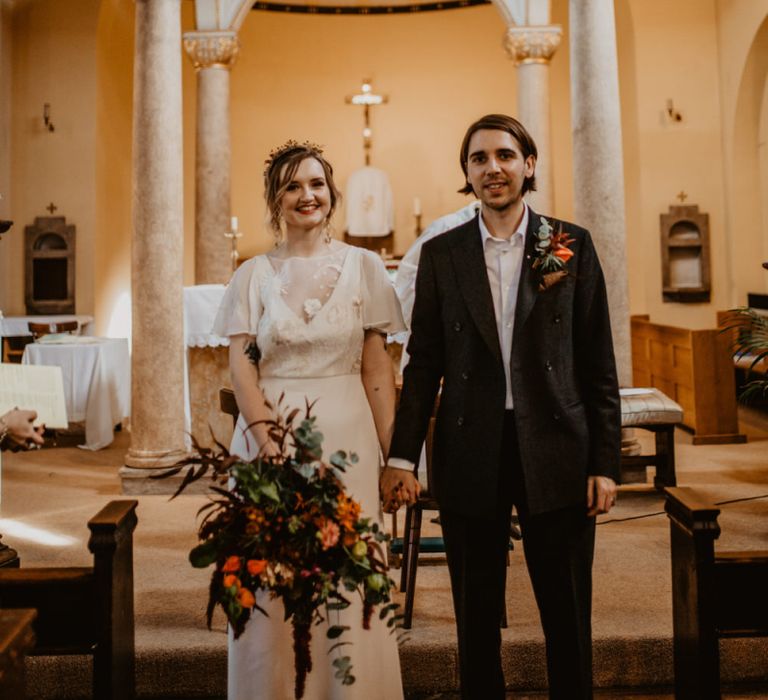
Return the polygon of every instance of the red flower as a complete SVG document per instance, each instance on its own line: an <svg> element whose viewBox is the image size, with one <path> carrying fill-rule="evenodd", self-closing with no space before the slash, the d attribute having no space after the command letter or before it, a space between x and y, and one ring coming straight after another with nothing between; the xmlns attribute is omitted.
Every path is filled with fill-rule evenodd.
<svg viewBox="0 0 768 700"><path fill-rule="evenodd" d="M247 567L248 573L252 576L257 576L262 573L266 567L268 561L264 560L256 560L252 559L247 561Z"/></svg>
<svg viewBox="0 0 768 700"><path fill-rule="evenodd" d="M252 608L255 604L255 597L249 589L245 588L240 588L237 594L238 601L242 607L248 608Z"/></svg>
<svg viewBox="0 0 768 700"><path fill-rule="evenodd" d="M241 560L239 556L233 555L228 557L223 567L222 566L222 571L226 573L239 571L241 567Z"/></svg>
<svg viewBox="0 0 768 700"><path fill-rule="evenodd" d="M552 253L564 263L565 263L575 254L571 249L564 246L558 246Z"/></svg>

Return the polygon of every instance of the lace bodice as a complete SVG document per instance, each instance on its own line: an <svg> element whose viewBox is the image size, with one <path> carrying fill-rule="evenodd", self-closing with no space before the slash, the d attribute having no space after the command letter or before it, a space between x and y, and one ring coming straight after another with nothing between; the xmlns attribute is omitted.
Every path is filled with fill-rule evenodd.
<svg viewBox="0 0 768 700"><path fill-rule="evenodd" d="M259 255L243 263L231 280L214 323L214 333L229 336L245 333L255 338L261 356L259 371L262 377L321 377L356 373L360 371L365 329L375 329L385 333L395 333L404 329L400 306L381 259L371 252L337 242L329 255L306 258Z"/></svg>

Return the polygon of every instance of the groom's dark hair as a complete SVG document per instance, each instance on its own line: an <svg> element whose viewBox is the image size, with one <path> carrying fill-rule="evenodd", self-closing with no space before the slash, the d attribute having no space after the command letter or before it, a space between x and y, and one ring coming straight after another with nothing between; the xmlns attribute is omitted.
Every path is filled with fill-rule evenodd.
<svg viewBox="0 0 768 700"><path fill-rule="evenodd" d="M465 178L465 184L458 192L465 194L470 194L474 192L471 185L467 180L467 169L469 144L472 136L479 130L497 130L506 131L514 137L521 147L523 158L527 159L530 155L537 159L537 147L532 137L523 125L513 117L501 114L490 114L482 117L476 121L468 128L461 145L460 162ZM536 190L535 174L530 177L525 178L522 187L522 194Z"/></svg>

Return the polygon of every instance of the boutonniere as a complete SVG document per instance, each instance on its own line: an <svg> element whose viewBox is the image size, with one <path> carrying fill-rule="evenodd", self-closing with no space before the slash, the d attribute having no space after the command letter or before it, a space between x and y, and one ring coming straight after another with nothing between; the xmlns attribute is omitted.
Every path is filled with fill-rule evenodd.
<svg viewBox="0 0 768 700"><path fill-rule="evenodd" d="M537 257L532 266L534 270L538 270L541 274L541 279L539 285L539 291L545 291L559 282L569 274L565 267L569 260L573 257L574 253L569 247L575 240L562 230L561 224L557 233L546 218L541 217L541 224L535 235L537 239L535 246Z"/></svg>

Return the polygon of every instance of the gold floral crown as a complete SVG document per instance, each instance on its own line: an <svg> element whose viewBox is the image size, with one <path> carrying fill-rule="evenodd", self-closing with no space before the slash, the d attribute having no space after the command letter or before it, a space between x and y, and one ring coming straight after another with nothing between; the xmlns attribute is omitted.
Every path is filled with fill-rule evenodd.
<svg viewBox="0 0 768 700"><path fill-rule="evenodd" d="M270 151L269 156L264 162L265 164L263 175L265 177L276 160L289 151L298 148L305 148L318 155L322 155L323 151L323 147L310 141L306 140L300 143L292 139L290 139L282 145Z"/></svg>

